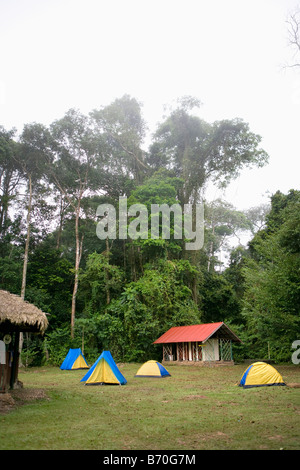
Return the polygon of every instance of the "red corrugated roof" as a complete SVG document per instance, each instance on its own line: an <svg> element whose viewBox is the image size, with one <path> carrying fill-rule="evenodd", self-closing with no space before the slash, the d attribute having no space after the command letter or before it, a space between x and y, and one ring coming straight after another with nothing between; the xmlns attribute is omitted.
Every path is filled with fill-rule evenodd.
<svg viewBox="0 0 300 470"><path fill-rule="evenodd" d="M171 328L153 343L156 344L169 343L186 342L192 342L196 341L203 342L207 340L210 337L223 325L227 328L222 321L221 322L213 323L193 325L176 327Z"/></svg>

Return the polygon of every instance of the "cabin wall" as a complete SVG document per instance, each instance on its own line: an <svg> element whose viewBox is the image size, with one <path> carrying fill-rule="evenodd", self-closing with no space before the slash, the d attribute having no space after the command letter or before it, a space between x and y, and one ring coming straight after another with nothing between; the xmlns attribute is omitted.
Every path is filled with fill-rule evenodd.
<svg viewBox="0 0 300 470"><path fill-rule="evenodd" d="M189 342L166 344L163 345L163 361L170 362L176 361L177 362L194 362L227 361L232 361L231 341L217 338L211 338L203 344L199 342ZM226 345L226 350L225 352L224 345Z"/></svg>
<svg viewBox="0 0 300 470"><path fill-rule="evenodd" d="M10 388L11 377L12 369L12 363L11 354L8 352L6 352L6 360L4 364L3 361L0 365L0 393L6 393Z"/></svg>
<svg viewBox="0 0 300 470"><path fill-rule="evenodd" d="M10 334L12 341L5 344L1 337L0 344L0 392L4 393L11 389L16 388L18 381L19 355L19 332L15 332ZM0 335L4 336L3 333Z"/></svg>
<svg viewBox="0 0 300 470"><path fill-rule="evenodd" d="M216 361L220 360L219 353L219 340L217 339L210 339L204 343L203 348L203 361Z"/></svg>

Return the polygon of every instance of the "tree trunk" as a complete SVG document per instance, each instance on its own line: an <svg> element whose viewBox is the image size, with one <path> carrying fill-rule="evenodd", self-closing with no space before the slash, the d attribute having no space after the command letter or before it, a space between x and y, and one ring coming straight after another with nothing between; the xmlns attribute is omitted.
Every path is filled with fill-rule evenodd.
<svg viewBox="0 0 300 470"><path fill-rule="evenodd" d="M29 249L30 233L31 229L30 225L31 219L32 195L32 183L31 174L29 174L28 187L29 185L29 197L27 215L27 235L26 239L24 256L23 269L22 282L21 293L21 297L24 301L25 296L26 282L27 273L28 257Z"/></svg>
<svg viewBox="0 0 300 470"><path fill-rule="evenodd" d="M27 233L25 247L23 267L22 281L21 292L21 297L24 301L25 297L26 284L27 272L28 259L29 251L29 247L31 228L31 219L32 197L32 181L31 174L29 174L28 179L29 198L28 202L27 215ZM23 346L24 338L22 332L20 332L19 337L19 366L22 366L21 357L21 353Z"/></svg>
<svg viewBox="0 0 300 470"><path fill-rule="evenodd" d="M57 240L56 249L58 250L60 247L60 243L62 231L63 222L64 214L63 199L63 195L61 192L60 201L60 207L59 226L57 236Z"/></svg>
<svg viewBox="0 0 300 470"><path fill-rule="evenodd" d="M80 200L79 200L76 212L75 225L76 248L75 266L75 270L74 285L72 297L71 318L71 338L74 338L75 313L76 311L76 298L78 289L79 275L79 269L82 251L83 239L83 235L80 241L79 236L79 222L80 204Z"/></svg>
<svg viewBox="0 0 300 470"><path fill-rule="evenodd" d="M106 290L106 303L107 305L110 304L110 297L109 280L109 272L108 268L105 268L105 272ZM106 239L106 254L108 265L109 263L109 252L110 252L108 236Z"/></svg>
<svg viewBox="0 0 300 470"><path fill-rule="evenodd" d="M213 271L214 265L213 259L214 253L214 240L212 240L210 244L208 256L208 262L207 271L210 272L211 268ZM212 233L214 239L215 231L215 225L213 220L212 223Z"/></svg>

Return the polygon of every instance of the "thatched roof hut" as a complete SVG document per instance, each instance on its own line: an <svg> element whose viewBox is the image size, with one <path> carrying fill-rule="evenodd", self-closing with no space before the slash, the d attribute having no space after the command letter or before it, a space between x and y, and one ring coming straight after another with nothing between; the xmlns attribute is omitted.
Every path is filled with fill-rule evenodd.
<svg viewBox="0 0 300 470"><path fill-rule="evenodd" d="M17 330L23 332L44 333L48 325L47 317L45 313L32 304L24 300L19 296L0 289L0 331L13 331Z"/></svg>
<svg viewBox="0 0 300 470"><path fill-rule="evenodd" d="M19 296L0 289L0 392L6 392L9 386L13 389L18 386L19 349L20 335L23 332L43 334L48 326L48 321L45 313L32 304L24 300Z"/></svg>

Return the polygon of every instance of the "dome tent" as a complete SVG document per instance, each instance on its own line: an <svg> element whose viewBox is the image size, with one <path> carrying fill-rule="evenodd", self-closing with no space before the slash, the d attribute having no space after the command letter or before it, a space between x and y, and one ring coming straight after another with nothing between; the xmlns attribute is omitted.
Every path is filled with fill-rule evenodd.
<svg viewBox="0 0 300 470"><path fill-rule="evenodd" d="M151 377L155 378L156 377L167 377L172 375L166 370L164 366L158 362L153 360L149 360L140 367L135 376L136 377Z"/></svg>
<svg viewBox="0 0 300 470"><path fill-rule="evenodd" d="M70 349L66 357L60 367L61 370L73 370L84 369L88 369L89 367L82 353L80 348L75 348L77 349Z"/></svg>
<svg viewBox="0 0 300 470"><path fill-rule="evenodd" d="M255 362L247 368L242 377L240 381L239 386L244 388L248 388L266 386L281 386L286 385L283 380L282 377L274 367L264 362Z"/></svg>

